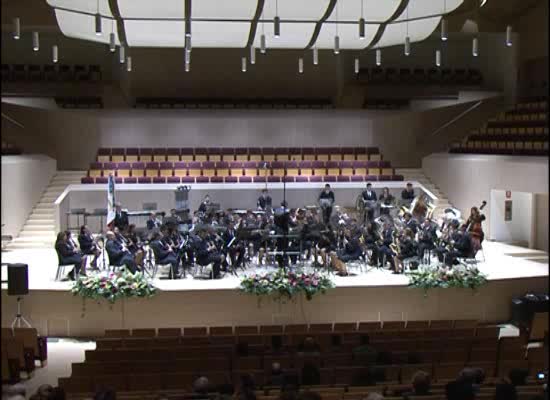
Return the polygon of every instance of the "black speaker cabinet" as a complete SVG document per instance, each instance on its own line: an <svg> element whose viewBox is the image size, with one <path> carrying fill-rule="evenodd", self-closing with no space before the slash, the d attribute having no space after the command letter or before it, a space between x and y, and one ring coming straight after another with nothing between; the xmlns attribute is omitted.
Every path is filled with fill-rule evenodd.
<svg viewBox="0 0 550 400"><path fill-rule="evenodd" d="M28 285L28 264L8 264L8 295L12 295L17 296L24 295L28 294L29 290Z"/></svg>
<svg viewBox="0 0 550 400"><path fill-rule="evenodd" d="M517 327L526 326L529 321L529 315L526 303L523 298L512 298L511 312L512 316L512 321Z"/></svg>

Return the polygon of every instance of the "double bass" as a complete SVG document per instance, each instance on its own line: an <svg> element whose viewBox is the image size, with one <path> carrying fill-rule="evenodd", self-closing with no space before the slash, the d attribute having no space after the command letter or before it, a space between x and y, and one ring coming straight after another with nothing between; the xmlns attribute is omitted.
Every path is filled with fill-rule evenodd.
<svg viewBox="0 0 550 400"><path fill-rule="evenodd" d="M486 206L487 202L484 200L478 210L476 207L472 207L472 211L467 221L467 226L466 230L471 236L472 247L476 253L481 248L481 244L484 239L484 233L482 229L482 222L486 217L479 212Z"/></svg>

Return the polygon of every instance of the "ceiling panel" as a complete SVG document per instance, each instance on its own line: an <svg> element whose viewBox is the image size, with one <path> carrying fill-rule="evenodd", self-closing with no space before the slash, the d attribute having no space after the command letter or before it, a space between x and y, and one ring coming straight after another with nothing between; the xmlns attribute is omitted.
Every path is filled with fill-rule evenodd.
<svg viewBox="0 0 550 400"><path fill-rule="evenodd" d="M241 0L237 1L217 0L200 0L192 2L191 13L191 18L216 19L246 19L250 20L254 17L257 7L258 0Z"/></svg>
<svg viewBox="0 0 550 400"><path fill-rule="evenodd" d="M330 4L330 0L277 0L278 4L278 14L282 21L283 20L319 21ZM272 19L276 14L276 0L265 0L263 12L263 18L268 19Z"/></svg>
<svg viewBox="0 0 550 400"><path fill-rule="evenodd" d="M126 20L125 24L127 40L130 46L143 47L185 47L185 21L146 21ZM193 47L213 47L220 48L245 47L248 39L250 28L250 23L238 22L231 22L193 21L191 26Z"/></svg>
<svg viewBox="0 0 550 400"><path fill-rule="evenodd" d="M176 19L185 18L184 0L162 0L159 2L154 2L150 0L117 0L121 16L124 18L147 18L151 19L158 18Z"/></svg>
<svg viewBox="0 0 550 400"><path fill-rule="evenodd" d="M275 38L273 33L273 23L265 24L264 29L266 40L266 44L267 48L295 48L293 49L305 48L311 39L316 24L312 22L310 23L286 23L282 22L280 30L281 34L279 38ZM262 32L262 24L260 23L257 27L254 42L255 47L260 48L260 39Z"/></svg>
<svg viewBox="0 0 550 400"><path fill-rule="evenodd" d="M431 15L436 15L449 13L459 7L463 2L463 0L416 0L408 2L410 3L396 20L397 21L407 19L407 10L408 12L408 19L420 18Z"/></svg>
<svg viewBox="0 0 550 400"><path fill-rule="evenodd" d="M95 20L93 16L89 15L72 12L56 9L55 12L59 27L64 35L69 37L109 44L109 36L111 32L115 32L115 41L117 45L119 44L116 21L115 23L112 19L102 18L102 30L103 34L100 36L95 35Z"/></svg>
<svg viewBox="0 0 550 400"><path fill-rule="evenodd" d="M409 35L411 42L416 42L424 40L432 34L439 24L441 17L434 17L425 19L412 21L409 22ZM402 22L398 23L391 23L386 26L384 33L378 43L374 47L374 48L391 46L401 44L403 44L406 36L406 23Z"/></svg>
<svg viewBox="0 0 550 400"><path fill-rule="evenodd" d="M361 2L363 2L363 16L366 20L374 22L385 22L395 13L402 0L386 0L382 1L364 0L339 0L327 21L357 21L361 15Z"/></svg>
<svg viewBox="0 0 550 400"><path fill-rule="evenodd" d="M340 38L340 49L363 49L367 47L374 37L379 26L378 24L369 24L366 26L365 37L363 40L359 39L359 29L357 24L339 24L338 25L338 34ZM334 38L336 34L336 23L324 23L322 27L316 42L316 46L321 49L334 49Z"/></svg>
<svg viewBox="0 0 550 400"><path fill-rule="evenodd" d="M72 10L76 10L88 13L97 13L98 7L98 1L82 0L47 0L48 5L55 7L63 8ZM99 10L101 15L112 16L108 0L99 0Z"/></svg>

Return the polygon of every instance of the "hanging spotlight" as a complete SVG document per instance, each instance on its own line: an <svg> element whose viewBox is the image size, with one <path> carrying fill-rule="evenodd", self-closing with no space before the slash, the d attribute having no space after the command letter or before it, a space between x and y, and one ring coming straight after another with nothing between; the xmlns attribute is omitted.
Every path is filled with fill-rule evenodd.
<svg viewBox="0 0 550 400"><path fill-rule="evenodd" d="M410 38L408 35L405 39L404 50L404 54L405 56L409 56L411 51Z"/></svg>
<svg viewBox="0 0 550 400"><path fill-rule="evenodd" d="M360 40L364 40L365 38L365 20L364 18L360 18L359 21L359 38Z"/></svg>
<svg viewBox="0 0 550 400"><path fill-rule="evenodd" d="M435 62L437 67L440 67L441 65L441 52L440 50L436 50L436 58L435 56L436 61Z"/></svg>
<svg viewBox="0 0 550 400"><path fill-rule="evenodd" d="M115 52L116 50L115 35L112 31L112 33L110 33L109 48L110 52Z"/></svg>
<svg viewBox="0 0 550 400"><path fill-rule="evenodd" d="M376 64L377 66L381 66L382 62L382 56L381 49L376 49Z"/></svg>
<svg viewBox="0 0 550 400"><path fill-rule="evenodd" d="M313 49L313 63L314 65L318 65L318 50L315 46Z"/></svg>
<svg viewBox="0 0 550 400"><path fill-rule="evenodd" d="M128 56L127 59L127 72L131 72L132 70L132 60L131 56Z"/></svg>
<svg viewBox="0 0 550 400"><path fill-rule="evenodd" d="M266 39L265 34L262 34L260 38L260 50L261 54L265 54L266 52Z"/></svg>
<svg viewBox="0 0 550 400"><path fill-rule="evenodd" d="M124 64L125 60L125 50L124 46L121 45L119 48L119 62L122 64Z"/></svg>
<svg viewBox="0 0 550 400"><path fill-rule="evenodd" d="M441 40L443 41L447 41L448 37L448 32L447 21L446 19L442 19L441 22Z"/></svg>
<svg viewBox="0 0 550 400"><path fill-rule="evenodd" d="M255 49L253 45L251 45L250 48L250 62L253 66L254 65L256 60L255 53Z"/></svg>
<svg viewBox="0 0 550 400"><path fill-rule="evenodd" d="M185 53L185 65L190 64L191 53L187 51L183 52Z"/></svg>
<svg viewBox="0 0 550 400"><path fill-rule="evenodd" d="M334 38L334 54L339 54L340 50L340 45L339 36L336 35Z"/></svg>
<svg viewBox="0 0 550 400"><path fill-rule="evenodd" d="M190 63L186 63L185 66L185 72L190 72Z"/></svg>
<svg viewBox="0 0 550 400"><path fill-rule="evenodd" d="M186 34L185 39L185 49L187 52L191 52L192 48L191 40L191 36L187 36Z"/></svg>
<svg viewBox="0 0 550 400"><path fill-rule="evenodd" d="M191 37L191 22L190 20L186 20L185 23L185 36L187 37Z"/></svg>
<svg viewBox="0 0 550 400"><path fill-rule="evenodd" d="M95 16L95 32L96 36L101 36L102 34L102 26L101 15L98 13L96 13Z"/></svg>
<svg viewBox="0 0 550 400"><path fill-rule="evenodd" d="M299 58L298 61L298 71L301 75L303 72L303 68L304 64L303 62L303 58Z"/></svg>
<svg viewBox="0 0 550 400"><path fill-rule="evenodd" d="M474 37L472 41L472 53L473 57L477 57L479 53L478 38L476 37Z"/></svg>
<svg viewBox="0 0 550 400"><path fill-rule="evenodd" d="M241 62L241 68L242 72L246 72L247 70L247 61L246 57L242 57Z"/></svg>
<svg viewBox="0 0 550 400"><path fill-rule="evenodd" d="M58 47L57 45L53 45L52 48L52 61L53 63L57 63L58 61Z"/></svg>
<svg viewBox="0 0 550 400"><path fill-rule="evenodd" d="M512 45L512 26L510 25L508 25L506 29L506 45L507 47L511 47Z"/></svg>
<svg viewBox="0 0 550 400"><path fill-rule="evenodd" d="M360 66L359 59L357 58L355 58L354 63L354 70L355 74L358 74L359 72Z"/></svg>
<svg viewBox="0 0 550 400"><path fill-rule="evenodd" d="M17 17L13 19L13 38L16 40L20 39L20 19L21 18Z"/></svg>
<svg viewBox="0 0 550 400"><path fill-rule="evenodd" d="M32 33L32 43L33 51L39 51L39 33L35 31L33 32Z"/></svg>
<svg viewBox="0 0 550 400"><path fill-rule="evenodd" d="M280 34L280 19L278 15L278 0L276 0L275 5L276 7L274 21L274 36L275 38L279 38Z"/></svg>
<svg viewBox="0 0 550 400"><path fill-rule="evenodd" d="M274 19L274 36L275 38L279 38L280 36L280 19L277 15Z"/></svg>

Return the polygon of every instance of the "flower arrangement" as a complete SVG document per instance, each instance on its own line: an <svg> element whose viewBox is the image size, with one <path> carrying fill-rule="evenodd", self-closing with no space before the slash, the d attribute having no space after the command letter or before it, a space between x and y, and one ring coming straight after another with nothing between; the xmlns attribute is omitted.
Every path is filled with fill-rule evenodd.
<svg viewBox="0 0 550 400"><path fill-rule="evenodd" d="M265 296L274 295L280 299L286 298L291 299L295 296L303 293L308 301L312 299L315 294L324 293L329 289L334 287L334 283L326 276L315 273L305 273L280 270L274 273L269 273L258 275L254 274L246 277L241 281L239 289L243 292L249 294L253 294L257 296Z"/></svg>
<svg viewBox="0 0 550 400"><path fill-rule="evenodd" d="M405 274L409 277L409 287L422 288L425 292L429 289L434 288L469 288L474 290L486 283L487 279L486 275L480 272L478 268L474 266L466 266L458 265L450 268L441 264L437 264L417 268L419 269Z"/></svg>
<svg viewBox="0 0 550 400"><path fill-rule="evenodd" d="M79 295L84 298L90 298L95 300L106 299L112 304L118 299L132 297L151 297L156 294L157 290L141 271L134 274L125 271L116 273L110 272L103 272L94 275L82 277L75 281L71 291L75 296Z"/></svg>

